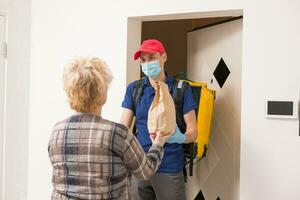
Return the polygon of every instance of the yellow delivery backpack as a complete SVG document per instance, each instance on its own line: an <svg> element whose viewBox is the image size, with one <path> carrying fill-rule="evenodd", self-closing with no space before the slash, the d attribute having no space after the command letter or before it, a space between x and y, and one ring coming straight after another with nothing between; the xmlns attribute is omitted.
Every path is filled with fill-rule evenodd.
<svg viewBox="0 0 300 200"><path fill-rule="evenodd" d="M212 121L214 107L214 103L216 92L208 88L206 83L199 82L195 82L184 79L178 79L178 75L176 81L174 82L171 94L173 98L175 104L176 112L176 122L181 132L184 133L186 132L186 125L183 116L183 107L182 109L183 102L183 98L186 87L191 87L195 102L199 105L198 106L196 111L197 123L197 130L198 134L195 142L184 145L185 165L189 165L189 175L192 176L193 172L194 159L197 158L201 159L207 156L208 144L209 144L210 132ZM187 178L186 171L184 167L184 172L185 178Z"/></svg>

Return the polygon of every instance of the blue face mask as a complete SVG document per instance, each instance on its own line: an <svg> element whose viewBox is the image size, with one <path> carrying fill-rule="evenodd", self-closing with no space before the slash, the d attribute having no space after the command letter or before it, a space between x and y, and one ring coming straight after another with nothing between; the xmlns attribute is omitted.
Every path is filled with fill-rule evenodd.
<svg viewBox="0 0 300 200"><path fill-rule="evenodd" d="M143 73L150 78L154 78L158 76L160 74L161 70L161 69L160 65L159 60L154 60L156 61L146 62L141 64Z"/></svg>

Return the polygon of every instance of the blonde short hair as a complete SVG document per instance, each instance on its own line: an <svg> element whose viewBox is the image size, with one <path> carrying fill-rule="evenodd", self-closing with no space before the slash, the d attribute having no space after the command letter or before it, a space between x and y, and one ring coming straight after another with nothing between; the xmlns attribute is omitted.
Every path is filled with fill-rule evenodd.
<svg viewBox="0 0 300 200"><path fill-rule="evenodd" d="M65 66L63 75L64 89L68 96L71 108L78 112L91 112L96 110L102 107L106 100L107 92L108 87L112 80L112 76L110 71L108 67L104 61L98 58L94 57L95 58L78 58L74 60L70 63Z"/></svg>

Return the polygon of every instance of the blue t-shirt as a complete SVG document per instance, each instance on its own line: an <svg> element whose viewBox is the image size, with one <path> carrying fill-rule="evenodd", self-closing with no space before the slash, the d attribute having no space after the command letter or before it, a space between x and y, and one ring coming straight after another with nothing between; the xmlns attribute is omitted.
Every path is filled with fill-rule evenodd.
<svg viewBox="0 0 300 200"><path fill-rule="evenodd" d="M149 134L147 124L148 115L148 111L152 103L153 99L155 95L155 89L151 85L148 78L146 77L143 82L144 86L142 94L139 102L137 106L135 115L136 119L136 123L137 133L136 137L142 146L145 152L149 152L148 151L152 144ZM184 163L184 159L183 144L172 143L174 144L165 143L164 148L164 156L162 160L161 164L157 172L168 173L174 173L182 171ZM183 113L185 114L192 110L197 108L192 92L191 88L187 87L184 91L183 108ZM122 107L132 110L134 106L133 95L133 90L135 86L136 80L128 85L126 92L125 97L122 103ZM166 82L169 88L171 94L173 84L175 79L172 77L167 77Z"/></svg>

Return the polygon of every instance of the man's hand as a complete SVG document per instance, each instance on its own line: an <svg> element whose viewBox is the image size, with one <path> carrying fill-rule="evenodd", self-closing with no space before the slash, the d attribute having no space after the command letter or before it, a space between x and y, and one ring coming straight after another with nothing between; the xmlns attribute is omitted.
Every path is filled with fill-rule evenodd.
<svg viewBox="0 0 300 200"><path fill-rule="evenodd" d="M176 124L176 128L175 131L167 141L167 143L176 143L180 144L184 143L186 139L186 135L182 133L181 132Z"/></svg>

